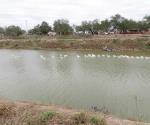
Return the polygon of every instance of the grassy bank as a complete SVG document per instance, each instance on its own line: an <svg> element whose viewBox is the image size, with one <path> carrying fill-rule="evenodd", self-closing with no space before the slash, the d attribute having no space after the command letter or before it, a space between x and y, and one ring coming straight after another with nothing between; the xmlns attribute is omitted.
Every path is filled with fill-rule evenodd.
<svg viewBox="0 0 150 125"><path fill-rule="evenodd" d="M60 107L44 105L35 104L31 103L16 102L2 101L1 99L0 104L0 125L150 125L150 124L146 123L141 123L133 121L126 120L122 120L109 116L107 116L103 114L95 112L84 112L76 111L72 109L68 109Z"/></svg>
<svg viewBox="0 0 150 125"><path fill-rule="evenodd" d="M3 101L3 102L0 103L0 125L78 125L82 124L89 125L106 125L106 121L104 115L94 113L80 112L74 111L70 109L60 108L53 106L49 106L39 105L28 103L15 103Z"/></svg>
<svg viewBox="0 0 150 125"><path fill-rule="evenodd" d="M42 37L38 36L40 37L19 38L11 39L1 39L0 42L0 48L7 49L57 49L59 50L64 49L83 50L102 50L106 47L113 50L114 51L145 51L150 50L150 37L146 37L124 36L115 36L89 37L78 37L80 38L72 37L58 37L54 38L46 37Z"/></svg>

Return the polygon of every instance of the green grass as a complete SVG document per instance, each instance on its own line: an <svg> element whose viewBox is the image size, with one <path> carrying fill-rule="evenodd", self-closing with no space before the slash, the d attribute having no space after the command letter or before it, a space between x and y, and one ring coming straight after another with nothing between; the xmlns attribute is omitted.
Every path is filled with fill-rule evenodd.
<svg viewBox="0 0 150 125"><path fill-rule="evenodd" d="M146 48L149 49L150 49L150 43L149 41L146 45Z"/></svg>
<svg viewBox="0 0 150 125"><path fill-rule="evenodd" d="M113 38L112 43L117 44L120 42L119 39L114 39Z"/></svg>
<svg viewBox="0 0 150 125"><path fill-rule="evenodd" d="M92 116L90 120L91 123L97 125L106 125L106 122L104 118L100 116L96 115L97 116Z"/></svg>
<svg viewBox="0 0 150 125"><path fill-rule="evenodd" d="M74 124L72 125L83 125L87 124L92 125L107 125L106 122L105 118L103 116L96 114L91 114L83 112L80 113L76 114L73 116L73 118Z"/></svg>
<svg viewBox="0 0 150 125"><path fill-rule="evenodd" d="M47 111L49 112L42 112L40 115L41 120L44 121L51 120L56 114L56 113L52 111Z"/></svg>

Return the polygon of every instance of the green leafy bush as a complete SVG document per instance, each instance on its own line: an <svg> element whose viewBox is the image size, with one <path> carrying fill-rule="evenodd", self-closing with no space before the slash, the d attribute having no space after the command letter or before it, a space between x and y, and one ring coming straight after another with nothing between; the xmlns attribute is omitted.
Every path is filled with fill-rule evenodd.
<svg viewBox="0 0 150 125"><path fill-rule="evenodd" d="M42 121L46 121L52 119L56 114L56 113L52 111L47 111L49 112L42 112L40 116Z"/></svg>
<svg viewBox="0 0 150 125"><path fill-rule="evenodd" d="M99 116L93 116L90 120L90 122L96 125L106 125L106 122L104 118Z"/></svg>

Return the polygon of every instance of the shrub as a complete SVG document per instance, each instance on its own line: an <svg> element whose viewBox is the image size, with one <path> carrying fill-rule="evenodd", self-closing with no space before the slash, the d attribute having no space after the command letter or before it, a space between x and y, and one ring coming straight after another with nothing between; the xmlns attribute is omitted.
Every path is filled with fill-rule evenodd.
<svg viewBox="0 0 150 125"><path fill-rule="evenodd" d="M150 49L150 42L146 44L146 48L149 49Z"/></svg>
<svg viewBox="0 0 150 125"><path fill-rule="evenodd" d="M119 43L119 40L117 39L113 39L112 43L113 42L115 44Z"/></svg>
<svg viewBox="0 0 150 125"><path fill-rule="evenodd" d="M96 125L106 125L106 122L104 118L99 116L93 116L90 120L90 122Z"/></svg>
<svg viewBox="0 0 150 125"><path fill-rule="evenodd" d="M23 109L18 110L17 113L16 117L12 118L12 121L8 121L10 122L10 125L42 125L42 122L39 116L39 113L37 112L33 112L32 109L28 109L27 107L23 107Z"/></svg>
<svg viewBox="0 0 150 125"><path fill-rule="evenodd" d="M40 116L41 120L44 121L50 120L57 114L55 112L49 111L47 112L42 112Z"/></svg>
<svg viewBox="0 0 150 125"><path fill-rule="evenodd" d="M17 26L11 25L13 26L8 26L5 30L5 35L8 36L15 36L13 37L21 35L25 32L18 26Z"/></svg>
<svg viewBox="0 0 150 125"><path fill-rule="evenodd" d="M24 122L23 121L24 124L27 125L41 125L42 123L38 115L34 115L36 116L32 116L28 117L30 116L26 117L26 118ZM22 122L20 122L21 125L22 123Z"/></svg>
<svg viewBox="0 0 150 125"><path fill-rule="evenodd" d="M14 109L13 108L14 106L10 104L0 104L0 116L7 116L13 113L15 113Z"/></svg>
<svg viewBox="0 0 150 125"><path fill-rule="evenodd" d="M87 122L88 118L86 114L82 112L83 113L76 114L74 115L73 120L74 120L76 124L85 124Z"/></svg>

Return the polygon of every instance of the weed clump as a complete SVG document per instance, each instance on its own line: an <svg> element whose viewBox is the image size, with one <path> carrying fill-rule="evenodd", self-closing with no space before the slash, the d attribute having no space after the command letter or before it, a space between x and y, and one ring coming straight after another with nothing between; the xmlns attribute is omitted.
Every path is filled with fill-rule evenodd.
<svg viewBox="0 0 150 125"><path fill-rule="evenodd" d="M0 104L0 116L8 116L13 113L15 113L14 109L14 105L8 104L2 104L4 103Z"/></svg>
<svg viewBox="0 0 150 125"><path fill-rule="evenodd" d="M52 111L47 111L49 112L42 112L40 115L41 120L44 121L51 120L56 114L56 113Z"/></svg>
<svg viewBox="0 0 150 125"><path fill-rule="evenodd" d="M92 116L90 120L91 123L95 125L106 125L106 122L104 118L96 115L97 116Z"/></svg>
<svg viewBox="0 0 150 125"><path fill-rule="evenodd" d="M76 124L83 124L87 123L88 119L88 115L87 117L86 113L82 113L84 112L77 114L76 113L73 117L73 119Z"/></svg>
<svg viewBox="0 0 150 125"><path fill-rule="evenodd" d="M149 49L150 49L150 43L149 41L146 45L146 48Z"/></svg>

